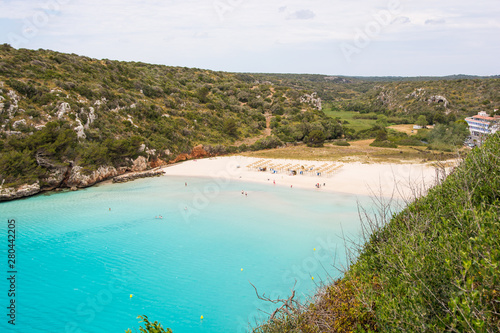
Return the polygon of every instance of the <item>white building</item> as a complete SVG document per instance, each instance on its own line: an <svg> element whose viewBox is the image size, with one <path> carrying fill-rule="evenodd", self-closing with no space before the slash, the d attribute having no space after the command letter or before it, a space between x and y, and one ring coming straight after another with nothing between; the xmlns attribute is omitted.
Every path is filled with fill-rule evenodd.
<svg viewBox="0 0 500 333"><path fill-rule="evenodd" d="M496 133L500 128L500 116L490 117L487 113L483 111L474 116L465 118L465 120L468 124L471 135L473 141L479 144L484 140L484 136Z"/></svg>

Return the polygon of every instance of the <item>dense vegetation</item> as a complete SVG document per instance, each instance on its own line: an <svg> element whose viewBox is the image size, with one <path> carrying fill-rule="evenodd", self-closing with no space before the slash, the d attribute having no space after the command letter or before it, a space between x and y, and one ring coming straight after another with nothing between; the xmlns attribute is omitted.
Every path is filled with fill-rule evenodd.
<svg viewBox="0 0 500 333"><path fill-rule="evenodd" d="M356 78L301 74L241 74L139 63L102 60L45 50L15 49L6 44L0 46L0 181L5 187L49 179L55 165L77 165L90 172L101 166L121 167L130 165L132 160L142 154L150 160L172 160L182 153L189 153L193 147L202 144L212 155L279 147L289 143L305 143L310 146L321 147L323 143L342 138L350 140L378 138L374 146L387 147L426 145L430 148L450 151L461 145L467 134L462 119L482 109L493 114L500 106L500 79L458 76L442 78ZM412 137L385 127L396 124L413 124L417 122L440 125L431 130L423 130Z"/></svg>
<svg viewBox="0 0 500 333"><path fill-rule="evenodd" d="M403 135L389 132L387 142L377 142L375 146L392 147L399 145L417 145L428 144L430 149L439 149L449 151L462 144L467 134L464 118L476 114L480 111L486 111L491 115L500 114L500 79L496 77L487 78L459 75L440 78L425 77L413 78L388 77L384 78L326 76L321 75L273 74L254 74L261 80L294 87L303 87L317 92L323 100L323 112L342 124L345 137L350 140L376 138L389 125L405 124L434 125L441 125L434 134L427 135L429 131L420 131L419 135L413 138ZM453 135L446 137L438 133L444 129L453 132Z"/></svg>
<svg viewBox="0 0 500 333"><path fill-rule="evenodd" d="M300 97L313 92L305 89L259 82L250 75L216 72L205 70L95 59L45 50L15 49L5 44L0 49L0 181L7 185L15 185L49 177L50 170L35 158L41 154L54 165L74 163L91 171L102 165L118 167L130 164L131 159L141 155L169 160L181 153L189 153L194 146L201 144L214 153L220 153L271 148L290 142L302 141L314 130L323 131L327 140L342 136L342 126L307 102L302 102ZM274 136L263 135L266 128L266 117L279 116L273 119ZM238 143L246 138L256 138L247 144Z"/></svg>
<svg viewBox="0 0 500 333"><path fill-rule="evenodd" d="M359 255L343 278L322 289L312 304L283 311L255 330L255 332L496 332L500 331L500 211L500 135L495 135L489 139L483 147L474 149L443 183L432 188L427 195L416 200L400 213L391 217L387 206L380 207L381 216L365 219L366 237L358 249L354 249Z"/></svg>

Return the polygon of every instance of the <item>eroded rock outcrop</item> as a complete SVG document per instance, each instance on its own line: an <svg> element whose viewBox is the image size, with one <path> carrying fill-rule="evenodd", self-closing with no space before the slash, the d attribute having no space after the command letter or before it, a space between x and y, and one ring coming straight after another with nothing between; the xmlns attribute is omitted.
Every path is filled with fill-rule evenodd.
<svg viewBox="0 0 500 333"><path fill-rule="evenodd" d="M95 184L118 176L123 175L127 172L141 172L149 169L150 167L145 157L141 156L134 160L130 168L127 167L117 168L110 166L102 166L94 171L90 171L78 166L73 167L70 174L64 182L63 186L70 188L83 188L91 186Z"/></svg>
<svg viewBox="0 0 500 333"><path fill-rule="evenodd" d="M41 190L51 190L60 187L63 182L68 175L72 167L72 162L67 162L67 164L61 165L57 164L50 160L50 158L40 151L35 154L35 158L38 165L48 170L49 172L47 177L41 178Z"/></svg>
<svg viewBox="0 0 500 333"><path fill-rule="evenodd" d="M177 156L174 160L168 162L170 163L167 164L172 164L176 163L190 159L195 159L209 157L210 155L203 147L203 145L199 145L195 147L194 147L191 152L190 154L181 154Z"/></svg>
<svg viewBox="0 0 500 333"><path fill-rule="evenodd" d="M149 170L140 172L136 172L119 176L113 178L113 183L117 183L126 182L137 179L142 178L152 177L159 176L163 175L163 170L159 169L151 170Z"/></svg>
<svg viewBox="0 0 500 333"><path fill-rule="evenodd" d="M194 147L190 155L190 158L202 158L207 157L209 156L208 152L204 149L202 145L197 145L199 146Z"/></svg>
<svg viewBox="0 0 500 333"><path fill-rule="evenodd" d="M321 99L316 92L311 93L313 94L306 94L300 98L301 103L308 103L310 104L317 109L321 111L322 109L322 101Z"/></svg>
<svg viewBox="0 0 500 333"><path fill-rule="evenodd" d="M91 186L97 183L125 173L125 169L117 170L116 168L109 166L101 166L96 170L90 172L79 166L72 167L71 173L65 183L65 186L71 188L75 187L79 188L83 188Z"/></svg>
<svg viewBox="0 0 500 333"><path fill-rule="evenodd" d="M449 104L449 102L446 98L446 97L439 95L433 95L435 96L431 96L428 100L428 104L435 103L443 103L444 107L447 108Z"/></svg>
<svg viewBox="0 0 500 333"><path fill-rule="evenodd" d="M12 187L6 188L0 188L0 201L7 201L31 196L36 194L41 191L39 182L38 181L35 183L30 185L26 184L16 188Z"/></svg>
<svg viewBox="0 0 500 333"><path fill-rule="evenodd" d="M70 112L71 111L71 107L69 103L65 102L62 102L58 107L56 114L58 118L59 119L63 119L66 113Z"/></svg>
<svg viewBox="0 0 500 333"><path fill-rule="evenodd" d="M75 190L82 188L93 186L97 183L113 178L115 182L119 182L128 181L140 178L159 176L164 173L159 167L188 159L196 159L210 156L210 154L200 145L193 148L191 154L181 154L173 161L167 163L159 158L157 158L150 162L146 158L142 156L133 161L131 167L125 167L117 168L110 166L100 166L97 170L91 171L80 166L74 166L72 161L67 161L62 164L55 163L47 156L41 152L38 152L35 157L38 165L45 168L49 171L49 175L30 185L26 184L19 187L0 188L0 201L5 201L17 199L34 195L42 192L64 188Z"/></svg>
<svg viewBox="0 0 500 333"><path fill-rule="evenodd" d="M135 161L134 159L133 164L130 171L137 172L143 171L149 169L149 165L146 158L144 156L139 156Z"/></svg>
<svg viewBox="0 0 500 333"><path fill-rule="evenodd" d="M151 168L155 168L167 165L167 162L159 158L157 158L155 159L149 163Z"/></svg>

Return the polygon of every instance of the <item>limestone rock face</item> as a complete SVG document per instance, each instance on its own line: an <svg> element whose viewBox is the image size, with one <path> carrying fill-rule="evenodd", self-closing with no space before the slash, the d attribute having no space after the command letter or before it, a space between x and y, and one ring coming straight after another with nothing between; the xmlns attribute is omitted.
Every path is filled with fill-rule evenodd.
<svg viewBox="0 0 500 333"><path fill-rule="evenodd" d="M46 178L41 179L43 184L41 187L42 190L51 190L59 187L63 182L65 178L67 170L67 168L63 168L59 169L53 169L48 177Z"/></svg>
<svg viewBox="0 0 500 333"><path fill-rule="evenodd" d="M10 187L4 189L0 187L0 201L5 201L17 199L34 195L41 191L40 186L38 181L35 183L30 185L26 184L21 186L17 188Z"/></svg>
<svg viewBox="0 0 500 333"><path fill-rule="evenodd" d="M434 95L429 98L428 101L429 104L434 103L443 103L445 108L447 108L449 103L449 102L446 98L446 97L439 95Z"/></svg>
<svg viewBox="0 0 500 333"><path fill-rule="evenodd" d="M37 152L35 156L36 161L38 165L47 169L48 169L50 175L48 177L41 179L42 183L41 188L43 190L50 190L59 187L63 182L68 172L72 166L72 162L68 162L68 165L57 165L41 152Z"/></svg>
<svg viewBox="0 0 500 333"><path fill-rule="evenodd" d="M25 127L26 123L26 120L24 119L20 119L22 120L15 121L12 126L13 126L14 129L18 129L19 127L24 125Z"/></svg>
<svg viewBox="0 0 500 333"><path fill-rule="evenodd" d="M317 109L321 111L322 109L322 101L320 97L319 98L316 92L315 92L311 94L306 94L303 96L300 99L302 103L308 103L315 107Z"/></svg>
<svg viewBox="0 0 500 333"><path fill-rule="evenodd" d="M79 188L88 187L93 185L104 180L114 177L125 172L124 170L118 171L116 168L108 166L101 166L96 170L90 173L84 172L82 167L78 166L73 167L65 185L70 188L75 187Z"/></svg>
<svg viewBox="0 0 500 333"><path fill-rule="evenodd" d="M95 109L92 107L90 107L87 119L87 123L85 124L85 128L88 129L93 122L97 119L97 114L96 116Z"/></svg>
<svg viewBox="0 0 500 333"><path fill-rule="evenodd" d="M81 122L81 121L77 116L76 121L78 125L77 125L74 129L76 133L78 138L81 139L85 139L86 137L86 135L84 131L84 127L82 123Z"/></svg>
<svg viewBox="0 0 500 333"><path fill-rule="evenodd" d="M145 170L149 168L149 166L146 158L142 156L139 156L135 161L134 159L133 164L131 170L131 171L136 172L144 171Z"/></svg>
<svg viewBox="0 0 500 333"><path fill-rule="evenodd" d="M9 90L7 94L11 102L11 104L7 111L9 115L9 118L11 118L16 110L18 109L18 104L20 100L20 96L17 95L15 91L11 90Z"/></svg>
<svg viewBox="0 0 500 333"><path fill-rule="evenodd" d="M58 118L58 119L62 119L67 112L71 111L71 107L70 107L69 103L65 102L62 102L58 107L57 113L56 114Z"/></svg>
<svg viewBox="0 0 500 333"><path fill-rule="evenodd" d="M163 170L159 169L155 169L157 170L149 170L140 172L136 172L119 176L113 178L113 183L117 183L126 182L137 179L141 178L154 177L163 175Z"/></svg>

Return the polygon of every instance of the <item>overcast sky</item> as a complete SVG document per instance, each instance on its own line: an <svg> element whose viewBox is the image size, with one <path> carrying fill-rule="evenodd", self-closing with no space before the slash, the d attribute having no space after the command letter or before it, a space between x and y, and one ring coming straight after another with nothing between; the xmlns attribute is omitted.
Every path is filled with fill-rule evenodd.
<svg viewBox="0 0 500 333"><path fill-rule="evenodd" d="M500 0L308 0L163 0L0 0L0 43L8 43L17 48L48 49L99 58L135 61L236 72L303 73L374 76L410 76L463 74L500 75Z"/></svg>

